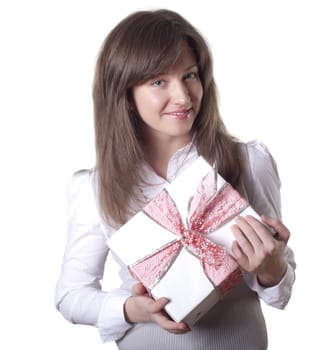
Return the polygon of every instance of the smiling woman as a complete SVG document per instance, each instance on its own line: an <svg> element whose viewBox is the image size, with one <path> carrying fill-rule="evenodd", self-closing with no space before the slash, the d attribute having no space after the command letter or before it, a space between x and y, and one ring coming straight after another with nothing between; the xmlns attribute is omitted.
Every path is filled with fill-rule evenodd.
<svg viewBox="0 0 315 350"><path fill-rule="evenodd" d="M140 118L143 122L141 126L141 131L143 139L143 145L146 150L146 160L156 168L162 168L157 165L164 163L163 158L167 160L175 151L190 142L193 124L199 112L203 94L203 89L199 76L197 60L191 48L183 41L181 54L168 73L160 75L141 84L135 86L132 90L132 94L135 106L135 110L139 113ZM156 146L158 144L168 144L167 148L162 151ZM159 175L166 177L165 167L158 171Z"/></svg>
<svg viewBox="0 0 315 350"><path fill-rule="evenodd" d="M115 341L120 349L175 349L186 350L228 349L259 350L267 348L267 331L259 299L280 310L288 304L295 277L295 264L292 250L287 245L290 233L280 219L280 182L275 161L265 145L256 141L244 143L231 136L227 130L219 113L210 51L204 39L194 27L176 12L165 10L135 12L124 19L108 34L100 51L96 67L93 91L97 164L91 171L80 171L73 176L69 191L69 231L63 267L56 291L56 306L68 320L74 323L93 325L98 328L103 341ZM242 269L243 281L192 327L183 322L174 322L163 310L168 302L166 298L152 299L143 285L136 282L125 265L115 256L120 267L121 287L109 292L102 290L101 283L109 251L107 240L138 211L200 155L215 166L223 177L241 192L260 216L263 224L252 217L238 218L233 228L235 239L232 248L232 255ZM272 238L264 223L276 230L277 235Z"/></svg>
<svg viewBox="0 0 315 350"><path fill-rule="evenodd" d="M178 148L184 146L190 138L191 129L200 109L203 89L198 74L198 67L193 53L187 44L183 44L183 52L179 59L168 73L157 77L143 84L133 87L133 96L136 108L141 118L147 126L142 129L146 138L150 140L153 137L169 136L177 139ZM178 123L170 124L170 120L179 121L183 123Z"/></svg>
<svg viewBox="0 0 315 350"><path fill-rule="evenodd" d="M156 138L151 138L142 131L144 114L139 115L134 94L138 87L151 82L153 91L161 89L156 86L164 83L159 77L170 74L179 63L183 64L184 56L187 62L177 74L187 74L186 69L197 63L198 80L193 80L192 108L197 106L194 99L202 93L198 114L193 108L195 117L185 141L190 141L194 136L194 144L198 149L199 154L204 156L211 163L215 163L221 175L235 187L240 182L241 168L239 145L226 129L218 110L215 82L213 76L213 64L208 45L196 29L181 16L171 11L161 10L156 12L144 11L137 12L122 20L108 35L101 49L96 67L93 92L95 116L96 144L99 180L103 185L99 187L99 197L103 215L114 225L124 223L136 210L133 206L134 200L142 206L137 184L148 183L139 165L139 160L146 160L160 175L165 176L169 160L180 145L176 145L176 138L168 138L168 142L160 142L156 145ZM168 89L163 86L160 91L182 95L189 85L183 76L176 76ZM180 107L170 107L165 112L173 112L183 108L183 101ZM149 102L141 101L141 105L149 105ZM167 81L164 86L168 87Z"/></svg>

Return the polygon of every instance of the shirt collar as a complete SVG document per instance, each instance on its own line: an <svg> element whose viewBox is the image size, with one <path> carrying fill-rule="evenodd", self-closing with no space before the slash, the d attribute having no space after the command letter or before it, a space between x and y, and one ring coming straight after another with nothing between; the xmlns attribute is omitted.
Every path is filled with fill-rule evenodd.
<svg viewBox="0 0 315 350"><path fill-rule="evenodd" d="M145 162L143 164L143 173L145 182L151 185L141 186L140 190L145 197L146 201L154 198L165 186L173 181L179 173L180 173L192 162L198 157L198 153L195 145L190 142L190 143L181 148L174 153L170 159L168 165L167 171L167 175L166 179L159 176L149 164Z"/></svg>

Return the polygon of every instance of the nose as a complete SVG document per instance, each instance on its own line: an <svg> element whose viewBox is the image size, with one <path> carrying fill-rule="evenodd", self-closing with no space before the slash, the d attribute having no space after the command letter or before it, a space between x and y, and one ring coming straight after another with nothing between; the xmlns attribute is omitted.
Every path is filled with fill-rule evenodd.
<svg viewBox="0 0 315 350"><path fill-rule="evenodd" d="M173 81L172 95L172 99L174 104L177 105L186 105L191 102L191 99L189 90L184 81L175 81L174 83Z"/></svg>

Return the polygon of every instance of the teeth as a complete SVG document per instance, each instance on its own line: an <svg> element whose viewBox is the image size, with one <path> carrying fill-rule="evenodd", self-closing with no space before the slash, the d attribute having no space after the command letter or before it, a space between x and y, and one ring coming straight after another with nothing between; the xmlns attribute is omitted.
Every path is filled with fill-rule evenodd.
<svg viewBox="0 0 315 350"><path fill-rule="evenodd" d="M179 115L185 115L189 113L191 111L189 110L181 112L174 112L170 114Z"/></svg>
<svg viewBox="0 0 315 350"><path fill-rule="evenodd" d="M190 113L192 110L192 108L191 108L184 110L180 111L168 112L167 114L170 116L172 116L176 118L177 119L186 119L190 117Z"/></svg>

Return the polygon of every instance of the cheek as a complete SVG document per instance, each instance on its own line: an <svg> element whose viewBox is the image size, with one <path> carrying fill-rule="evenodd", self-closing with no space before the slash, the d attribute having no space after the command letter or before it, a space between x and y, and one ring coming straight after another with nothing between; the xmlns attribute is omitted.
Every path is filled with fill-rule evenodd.
<svg viewBox="0 0 315 350"><path fill-rule="evenodd" d="M203 97L203 88L201 84L200 85L197 90L197 93L196 91L199 100L201 101Z"/></svg>
<svg viewBox="0 0 315 350"><path fill-rule="evenodd" d="M203 88L201 84L200 82L200 84L196 84L191 87L190 94L191 98L196 102L200 102L203 96Z"/></svg>
<svg viewBox="0 0 315 350"><path fill-rule="evenodd" d="M147 94L143 94L140 96L135 100L137 108L140 114L143 113L154 112L158 112L162 109L167 102L167 99L162 95L164 94L152 93L145 93Z"/></svg>

